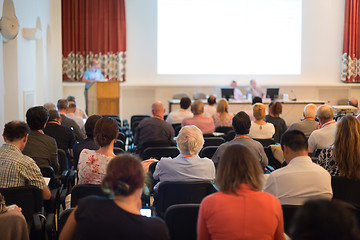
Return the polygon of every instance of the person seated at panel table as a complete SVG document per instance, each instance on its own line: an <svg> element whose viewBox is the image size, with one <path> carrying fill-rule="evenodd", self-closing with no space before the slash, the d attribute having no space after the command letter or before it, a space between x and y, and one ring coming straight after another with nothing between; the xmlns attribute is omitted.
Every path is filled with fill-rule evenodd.
<svg viewBox="0 0 360 240"><path fill-rule="evenodd" d="M209 158L200 158L198 154L202 149L204 142L203 134L198 127L189 125L191 126L185 126L181 129L177 138L176 139L177 147L180 153L176 158L161 158L157 165L153 174L154 180L161 180L154 188L156 189L160 183L168 181L207 181L205 180L213 181L215 178L215 170L214 163Z"/></svg>
<svg viewBox="0 0 360 240"><path fill-rule="evenodd" d="M60 235L60 240L77 239L128 239L161 240L168 240L169 236L166 224L159 218L141 216L140 211L142 204L141 200L144 184L144 170L139 159L135 156L127 154L121 154L112 159L109 163L102 185L104 189L112 194L113 198L106 198L94 196L87 197L80 200L78 205L70 215Z"/></svg>
<svg viewBox="0 0 360 240"><path fill-rule="evenodd" d="M316 110L317 108L315 104L307 104L304 108L303 114L304 118L302 121L291 124L287 131L292 130L298 130L303 132L307 138L308 139L311 133L315 130L319 128L319 123L315 120L316 116Z"/></svg>
<svg viewBox="0 0 360 240"><path fill-rule="evenodd" d="M234 80L233 80L230 85L230 86L234 88L234 100L241 100L243 99L243 95L241 91L237 86L237 82Z"/></svg>
<svg viewBox="0 0 360 240"><path fill-rule="evenodd" d="M210 117L205 117L203 116L204 108L204 103L201 101L196 101L191 104L191 110L194 115L194 117L190 118L185 118L182 122L182 127L189 125L194 125L198 127L202 132L204 134L210 134L214 132L215 128L214 122L212 118Z"/></svg>
<svg viewBox="0 0 360 240"><path fill-rule="evenodd" d="M260 139L272 139L275 133L275 128L273 124L272 123L268 123L264 121L265 114L265 110L266 108L264 104L260 103L256 103L253 107L253 113L256 120L252 122L251 121L251 125L249 135L251 138Z"/></svg>
<svg viewBox="0 0 360 240"><path fill-rule="evenodd" d="M197 240L218 239L272 239L276 240L285 239L282 209L279 201L275 196L261 191L263 184L263 171L259 162L253 154L251 150L244 145L237 143L233 143L228 146L222 156L218 169L216 179L216 184L221 191L204 198L200 207L197 226Z"/></svg>
<svg viewBox="0 0 360 240"><path fill-rule="evenodd" d="M170 112L167 118L166 117L166 122L168 122L170 124L181 124L182 120L187 117L193 117L193 114L188 110L190 106L191 102L191 99L188 97L182 97L180 101L180 109L175 111Z"/></svg>
<svg viewBox="0 0 360 240"><path fill-rule="evenodd" d="M207 100L207 104L208 103L204 108L204 114L202 114L206 117L212 117L216 112L216 97L214 95L210 95Z"/></svg>
<svg viewBox="0 0 360 240"><path fill-rule="evenodd" d="M250 93L252 97L258 96L257 97L263 98L264 94L261 88L261 86L258 86L256 82L256 80L252 79L250 81L250 85L246 90L246 95L247 97Z"/></svg>
<svg viewBox="0 0 360 240"><path fill-rule="evenodd" d="M212 116L214 120L215 127L231 127L232 125L232 120L234 116L234 114L229 113L228 110L228 104L227 100L223 99L222 99L217 103L216 113Z"/></svg>
<svg viewBox="0 0 360 240"><path fill-rule="evenodd" d="M287 130L287 126L285 120L280 117L280 114L282 114L282 103L277 101L273 102L272 101L269 105L269 114L265 116L265 121L273 124L275 128L275 130L274 139L275 143L279 143L282 135Z"/></svg>

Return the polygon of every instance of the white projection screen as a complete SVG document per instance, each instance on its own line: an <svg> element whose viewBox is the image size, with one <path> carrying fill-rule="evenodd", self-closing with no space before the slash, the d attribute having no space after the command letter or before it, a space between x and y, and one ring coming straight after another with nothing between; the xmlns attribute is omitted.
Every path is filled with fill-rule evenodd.
<svg viewBox="0 0 360 240"><path fill-rule="evenodd" d="M203 75L301 75L301 46L302 0L158 0L157 39L157 73L169 75L176 74Z"/></svg>

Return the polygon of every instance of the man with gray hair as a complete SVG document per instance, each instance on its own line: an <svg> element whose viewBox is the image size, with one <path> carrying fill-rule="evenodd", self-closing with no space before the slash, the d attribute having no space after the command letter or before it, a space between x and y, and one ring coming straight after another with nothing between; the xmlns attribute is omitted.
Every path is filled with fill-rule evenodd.
<svg viewBox="0 0 360 240"><path fill-rule="evenodd" d="M204 103L201 101L194 101L191 106L191 110L194 115L194 117L190 118L185 118L182 122L182 126L193 125L197 126L202 132L204 134L209 134L214 132L215 128L214 122L212 118L210 117L205 117L203 116L204 110Z"/></svg>
<svg viewBox="0 0 360 240"><path fill-rule="evenodd" d="M333 143L335 138L336 125L336 121L334 119L334 111L332 107L328 105L325 104L320 106L317 109L317 117L320 123L321 127L321 128L316 130L312 132L308 140L309 148L309 154L312 155L316 152L317 149L329 148Z"/></svg>
<svg viewBox="0 0 360 240"><path fill-rule="evenodd" d="M205 180L213 181L215 178L215 168L212 160L205 158L200 158L198 154L202 148L204 143L202 132L196 126L190 125L192 126L186 126L181 129L177 138L176 139L177 147L180 153L176 158L161 158L156 167L153 176L155 180L161 180L154 188L156 189L161 182L170 181L207 181Z"/></svg>
<svg viewBox="0 0 360 240"><path fill-rule="evenodd" d="M303 115L304 119L302 121L291 124L291 125L287 130L287 131L294 130L298 130L304 133L307 139L308 139L311 133L319 127L319 124L316 120L315 122L316 114L316 110L317 108L315 104L307 104L304 108Z"/></svg>

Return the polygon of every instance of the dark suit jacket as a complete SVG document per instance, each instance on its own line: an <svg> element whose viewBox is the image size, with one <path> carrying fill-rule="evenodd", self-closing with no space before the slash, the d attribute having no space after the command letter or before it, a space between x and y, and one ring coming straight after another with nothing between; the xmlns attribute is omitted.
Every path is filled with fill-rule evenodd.
<svg viewBox="0 0 360 240"><path fill-rule="evenodd" d="M28 140L24 149L23 154L28 156L32 158L36 163L39 167L44 166L51 166L54 170L55 174L58 174L59 169L59 165L57 155L57 145L55 139L51 137L37 131L30 130Z"/></svg>
<svg viewBox="0 0 360 240"><path fill-rule="evenodd" d="M76 139L77 141L81 141L85 139L85 137L83 133L81 132L80 128L74 120L62 114L60 114L61 118L61 125L63 126L72 128L75 134Z"/></svg>

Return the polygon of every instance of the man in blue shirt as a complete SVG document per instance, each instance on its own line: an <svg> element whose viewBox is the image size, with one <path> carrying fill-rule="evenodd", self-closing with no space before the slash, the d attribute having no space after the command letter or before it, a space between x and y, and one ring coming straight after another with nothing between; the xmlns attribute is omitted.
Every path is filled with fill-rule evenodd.
<svg viewBox="0 0 360 240"><path fill-rule="evenodd" d="M85 82L85 93L84 91L85 98L86 108L85 111L87 115L88 113L88 87L95 81L103 79L104 77L99 68L99 62L98 64L97 60L93 59L91 63L91 67L85 71L82 80L82 82Z"/></svg>

